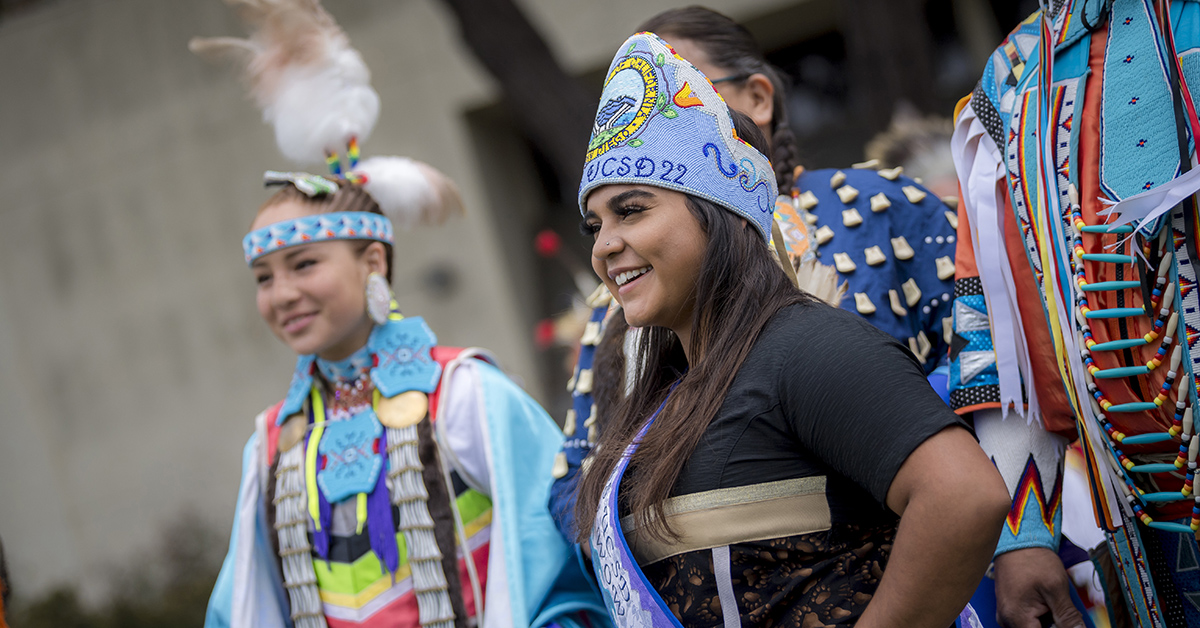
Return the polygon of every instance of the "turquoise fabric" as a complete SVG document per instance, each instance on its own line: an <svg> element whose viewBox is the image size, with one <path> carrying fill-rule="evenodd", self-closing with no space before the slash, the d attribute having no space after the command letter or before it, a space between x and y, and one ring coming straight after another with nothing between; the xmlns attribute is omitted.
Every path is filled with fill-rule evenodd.
<svg viewBox="0 0 1200 628"><path fill-rule="evenodd" d="M1166 67L1168 62L1148 0L1116 0L1110 9L1111 17L1105 56L1102 101L1100 167L1101 183L1112 200L1120 200L1168 182L1178 174L1179 166L1173 100Z"/></svg>
<svg viewBox="0 0 1200 628"><path fill-rule="evenodd" d="M547 507L552 481L551 468L563 441L563 434L546 412L496 368L487 364L478 364L478 370L484 395L492 457L493 516L501 520L513 626L541 626L553 622L565 625L576 621L569 616L581 611L590 613L594 626L610 626L600 596L593 590L574 556L574 549L560 535ZM509 417L527 415L530 421L514 421Z"/></svg>
<svg viewBox="0 0 1200 628"><path fill-rule="evenodd" d="M262 499L257 499L258 507L256 513L254 546L252 552L252 585L259 596L256 606L258 610L253 619L256 628L291 627L285 592L280 579L268 534L265 506ZM228 628L233 625L234 573L238 568L235 555L239 546L239 530L242 526L242 504L250 497L245 491L259 491L258 483L248 487L245 478L258 462L257 435L251 435L243 450L243 480L240 486L228 553L224 560L207 609L204 628Z"/></svg>

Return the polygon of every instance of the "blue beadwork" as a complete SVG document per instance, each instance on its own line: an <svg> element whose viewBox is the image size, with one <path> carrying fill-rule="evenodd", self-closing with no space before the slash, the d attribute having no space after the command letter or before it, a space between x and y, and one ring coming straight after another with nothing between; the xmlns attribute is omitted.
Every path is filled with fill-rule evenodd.
<svg viewBox="0 0 1200 628"><path fill-rule="evenodd" d="M1141 283L1137 281L1105 281L1085 284L1081 289L1084 292L1113 291L1129 289L1137 289L1141 287Z"/></svg>
<svg viewBox="0 0 1200 628"><path fill-rule="evenodd" d="M1123 438L1121 442L1122 445L1137 445L1150 444L1162 442L1173 441L1174 437L1169 432L1158 432L1156 433L1151 433L1135 435L1128 435Z"/></svg>
<svg viewBox="0 0 1200 628"><path fill-rule="evenodd" d="M371 370L372 381L382 396L389 398L401 393L413 390L430 393L437 388L442 370L441 365L432 358L431 351L437 343L437 337L421 317L409 317L398 321L394 319L383 326L376 326L369 337L368 346L376 358L377 365Z"/></svg>
<svg viewBox="0 0 1200 628"><path fill-rule="evenodd" d="M1122 367L1100 370L1095 373L1094 377L1098 379L1108 379L1119 378L1143 375L1149 373L1149 368L1145 366L1133 366L1129 367Z"/></svg>
<svg viewBox="0 0 1200 628"><path fill-rule="evenodd" d="M1146 463L1148 464L1136 465L1128 469L1133 473L1170 473L1180 471L1174 464L1166 463ZM1182 499L1181 493L1177 491L1171 493L1178 499Z"/></svg>
<svg viewBox="0 0 1200 628"><path fill-rule="evenodd" d="M369 346L365 345L345 360L329 361L318 358L316 362L317 369L329 382L348 384L352 383L368 373L373 366L373 361Z"/></svg>
<svg viewBox="0 0 1200 628"><path fill-rule="evenodd" d="M1156 30L1155 19L1144 0L1115 0L1111 10L1116 14L1125 15L1128 21L1122 30L1110 30L1106 47L1102 88L1101 147L1099 158L1101 184L1112 199L1120 200L1174 178L1179 166L1178 152L1155 147L1175 146L1176 136L1173 102L1163 52ZM1135 97L1137 107L1121 106L1131 102Z"/></svg>
<svg viewBox="0 0 1200 628"><path fill-rule="evenodd" d="M1124 339L1111 341L1103 343L1099 343L1089 348L1092 351L1111 351L1135 347L1144 345L1149 343L1143 338L1137 338L1133 339Z"/></svg>
<svg viewBox="0 0 1200 628"><path fill-rule="evenodd" d="M594 123L578 194L581 215L586 212L587 196L599 186L614 184L653 185L707 199L748 220L766 241L770 239L773 209L778 192L773 169L768 158L735 135L728 107L705 76L652 33L635 34L621 46L609 69Z"/></svg>
<svg viewBox="0 0 1200 628"><path fill-rule="evenodd" d="M248 265L258 258L284 248L321 241L356 239L375 240L393 244L393 228L389 219L383 215L369 212L331 212L285 220L250 232L243 239L244 256Z"/></svg>
<svg viewBox="0 0 1200 628"><path fill-rule="evenodd" d="M366 408L349 419L326 423L317 451L325 458L325 465L317 474L317 481L322 492L330 503L337 503L359 493L370 493L376 484L383 464L382 455L375 449L375 442L383 433L383 428L372 409Z"/></svg>
<svg viewBox="0 0 1200 628"><path fill-rule="evenodd" d="M1113 405L1106 410L1109 412L1125 413L1132 412L1142 412L1156 409L1158 406L1151 402L1132 402Z"/></svg>
<svg viewBox="0 0 1200 628"><path fill-rule="evenodd" d="M315 356L311 355L298 356L297 362L288 391L277 417L277 424L281 425L286 418L301 411L312 387L313 377L312 373Z"/></svg>
<svg viewBox="0 0 1200 628"><path fill-rule="evenodd" d="M1163 492L1145 493L1139 496L1144 502L1155 503L1161 503L1188 500L1193 499L1189 496L1184 496L1178 491L1165 491Z"/></svg>

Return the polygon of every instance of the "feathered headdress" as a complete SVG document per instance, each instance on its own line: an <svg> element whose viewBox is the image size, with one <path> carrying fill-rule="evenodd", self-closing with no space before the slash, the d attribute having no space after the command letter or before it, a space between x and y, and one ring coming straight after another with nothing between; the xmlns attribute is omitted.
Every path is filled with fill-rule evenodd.
<svg viewBox="0 0 1200 628"><path fill-rule="evenodd" d="M249 38L193 38L188 48L203 57L228 57L243 66L251 94L262 111L264 120L274 126L277 145L285 157L301 164L326 163L333 175L343 176L341 151L345 150L346 161L345 178L363 186L392 221L401 227L440 222L449 214L462 212L462 204L453 182L431 166L410 159L395 157L377 157L359 162L359 142L367 140L378 118L380 99L370 84L370 73L360 54L351 47L347 36L317 0L226 0L252 30Z"/></svg>

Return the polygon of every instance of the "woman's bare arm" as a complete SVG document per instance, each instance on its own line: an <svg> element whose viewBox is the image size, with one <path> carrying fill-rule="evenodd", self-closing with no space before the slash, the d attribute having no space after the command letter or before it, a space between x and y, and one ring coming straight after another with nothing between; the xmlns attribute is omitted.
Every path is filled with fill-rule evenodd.
<svg viewBox="0 0 1200 628"><path fill-rule="evenodd" d="M1012 505L1003 479L968 431L960 427L948 427L925 441L908 457L895 477L887 494L887 505L901 517L892 552L879 587L858 623L858 628L901 626L912 628L947 628L964 608L980 581L994 552L1003 521Z"/></svg>

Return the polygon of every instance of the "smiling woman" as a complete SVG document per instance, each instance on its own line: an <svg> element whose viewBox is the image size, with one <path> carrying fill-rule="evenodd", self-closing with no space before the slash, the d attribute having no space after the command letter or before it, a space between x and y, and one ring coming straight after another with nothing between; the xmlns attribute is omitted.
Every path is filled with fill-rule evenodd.
<svg viewBox="0 0 1200 628"><path fill-rule="evenodd" d="M390 284L393 254L391 244L371 240L303 244L256 259L251 266L257 283L256 302L260 314L277 337L299 355L315 354L330 360L343 360L366 342L373 324L367 315L365 291L355 288L366 284L371 274L384 275ZM293 186L288 186L278 192L262 206L251 230L318 214L335 207L343 207L345 211L368 212L383 215L379 207L361 187L343 183L326 201L315 201L306 197Z"/></svg>
<svg viewBox="0 0 1200 628"><path fill-rule="evenodd" d="M634 389L608 419L580 485L574 518L611 612L647 625L905 626L942 628L970 615L966 602L989 559L1009 502L1003 481L963 425L928 385L919 362L897 342L851 313L827 306L794 287L769 248L776 179L751 119L729 111L706 78L653 33L640 33L622 44L609 72L610 81L627 67L650 67L658 103L619 144L609 140L589 152L579 196L584 232L593 236L592 266L621 305L630 324L642 328ZM617 97L606 87L598 116Z"/></svg>
<svg viewBox="0 0 1200 628"><path fill-rule="evenodd" d="M592 260L594 270L624 306L629 324L636 326L658 326L677 329L687 328L692 316L691 305L703 255L706 238L697 221L688 219L688 198L682 193L650 186L614 185L604 187L589 198L588 222L596 237ZM679 335L686 349L688 332Z"/></svg>
<svg viewBox="0 0 1200 628"><path fill-rule="evenodd" d="M255 281L258 311L273 333L298 355L285 398L259 415L243 454L243 473L229 551L209 604L205 628L305 628L346 627L465 628L469 626L607 626L602 606L569 559L570 550L541 508L550 490L550 471L563 437L549 416L501 370L487 351L442 346L421 317L404 317L391 290L393 228L435 222L460 208L453 184L429 166L395 156L359 160L359 140L370 132L378 105L362 62L330 17L314 1L288 0L273 3L243 2L257 29L249 43L201 42L196 49L226 46L264 56L248 60L257 94L274 123L281 151L299 161L325 161L329 176L268 171L265 183L283 186L260 209L242 246ZM345 146L346 162L335 152Z"/></svg>

